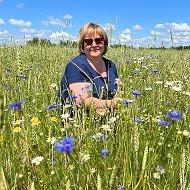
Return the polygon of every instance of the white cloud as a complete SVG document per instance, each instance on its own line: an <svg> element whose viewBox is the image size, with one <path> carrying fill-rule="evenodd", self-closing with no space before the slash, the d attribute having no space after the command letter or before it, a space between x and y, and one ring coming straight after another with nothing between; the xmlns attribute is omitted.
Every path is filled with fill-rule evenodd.
<svg viewBox="0 0 190 190"><path fill-rule="evenodd" d="M29 21L19 20L13 19L9 19L9 23L13 25L25 27L29 27L33 24Z"/></svg>
<svg viewBox="0 0 190 190"><path fill-rule="evenodd" d="M158 24L153 27L160 29L165 28L164 24Z"/></svg>
<svg viewBox="0 0 190 190"><path fill-rule="evenodd" d="M71 15L67 14L68 15L64 15L63 18L68 19L72 19L73 17Z"/></svg>
<svg viewBox="0 0 190 190"><path fill-rule="evenodd" d="M111 31L110 30L110 29L114 30L115 29L115 25L114 25L110 23L107 23L103 25L102 28L107 32Z"/></svg>
<svg viewBox="0 0 190 190"><path fill-rule="evenodd" d="M8 30L4 30L2 33L0 30L0 36L2 36L10 34Z"/></svg>
<svg viewBox="0 0 190 190"><path fill-rule="evenodd" d="M51 32L50 30L38 30L30 28L23 28L19 31L23 33L24 33L25 36L29 36L31 39L33 35L33 37L43 38L41 37L46 38L47 38L47 34Z"/></svg>
<svg viewBox="0 0 190 190"><path fill-rule="evenodd" d="M63 27L71 27L72 25L72 23L67 21L62 21L62 20L57 18L49 17L49 21L42 21L43 24L47 26L50 25L57 25Z"/></svg>
<svg viewBox="0 0 190 190"><path fill-rule="evenodd" d="M34 29L30 28L22 28L20 31L20 32L25 33L35 33L38 32Z"/></svg>
<svg viewBox="0 0 190 190"><path fill-rule="evenodd" d="M5 37L10 36L10 34L8 30L5 30L1 32L0 30L0 36L3 37L1 36Z"/></svg>
<svg viewBox="0 0 190 190"><path fill-rule="evenodd" d="M150 31L151 35L155 35L156 33L156 36L164 36L165 34L165 33L152 30L151 29L151 33Z"/></svg>
<svg viewBox="0 0 190 190"><path fill-rule="evenodd" d="M176 24L178 23L170 23L170 28L171 26L172 31L190 31L190 26L186 23Z"/></svg>
<svg viewBox="0 0 190 190"><path fill-rule="evenodd" d="M120 35L121 40L120 38L122 44L123 43L131 42L132 39L130 34L122 33Z"/></svg>
<svg viewBox="0 0 190 190"><path fill-rule="evenodd" d="M16 6L18 8L23 8L24 7L24 3L21 3Z"/></svg>
<svg viewBox="0 0 190 190"><path fill-rule="evenodd" d="M133 28L135 30L142 30L142 27L139 25L134 25Z"/></svg>
<svg viewBox="0 0 190 190"><path fill-rule="evenodd" d="M69 39L70 35L67 33L62 31L60 32L53 32L50 36L51 39L57 39L57 38L61 39L61 38L65 39Z"/></svg>
<svg viewBox="0 0 190 190"><path fill-rule="evenodd" d="M5 21L4 20L0 18L0 25L3 24L5 24Z"/></svg>
<svg viewBox="0 0 190 190"><path fill-rule="evenodd" d="M127 29L121 33L126 34L130 34L131 32L131 30L129 29Z"/></svg>

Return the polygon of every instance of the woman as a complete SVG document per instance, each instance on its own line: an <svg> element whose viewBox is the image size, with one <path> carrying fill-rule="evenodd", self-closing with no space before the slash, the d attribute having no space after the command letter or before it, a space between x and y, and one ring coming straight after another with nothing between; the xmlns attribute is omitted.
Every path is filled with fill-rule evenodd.
<svg viewBox="0 0 190 190"><path fill-rule="evenodd" d="M108 44L108 38L106 33L100 25L93 23L88 23L81 28L79 32L78 46L80 54L70 61L66 66L64 74L61 81L61 86L59 92L59 97L61 97L63 102L70 100L74 97L77 105L81 106L83 103L87 109L93 104L95 106L99 109L106 108L117 108L118 99L114 97L117 90L117 85L116 81L117 75L117 71L114 63L102 56L107 52Z"/></svg>

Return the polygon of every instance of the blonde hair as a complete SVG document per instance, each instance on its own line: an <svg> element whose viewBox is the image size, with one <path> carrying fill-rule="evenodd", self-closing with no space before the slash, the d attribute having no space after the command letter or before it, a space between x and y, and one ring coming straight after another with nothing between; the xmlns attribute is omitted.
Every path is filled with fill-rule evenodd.
<svg viewBox="0 0 190 190"><path fill-rule="evenodd" d="M81 28L79 32L78 45L79 51L80 53L84 53L84 40L87 35L91 35L95 33L94 32L96 33L103 39L104 43L104 50L103 55L106 54L108 46L108 39L107 35L105 31L99 24L92 23L88 23L86 24Z"/></svg>

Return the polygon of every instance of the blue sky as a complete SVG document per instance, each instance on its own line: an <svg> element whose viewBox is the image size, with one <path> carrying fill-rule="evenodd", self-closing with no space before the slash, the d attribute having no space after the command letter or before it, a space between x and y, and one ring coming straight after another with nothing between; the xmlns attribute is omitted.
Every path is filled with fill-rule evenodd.
<svg viewBox="0 0 190 190"><path fill-rule="evenodd" d="M112 28L112 43L119 43L136 46L162 46L162 42L165 47L171 47L171 39L170 30L171 28L174 45L190 45L190 0L115 0L111 1L105 0L98 0L94 1L86 0L7 0L0 0L0 43L9 43L13 41L19 43L37 37L50 40L51 42L56 43L62 39L67 40L76 40L77 38L78 32L82 25L89 22L95 22L100 24L107 32L110 39L110 28Z"/></svg>

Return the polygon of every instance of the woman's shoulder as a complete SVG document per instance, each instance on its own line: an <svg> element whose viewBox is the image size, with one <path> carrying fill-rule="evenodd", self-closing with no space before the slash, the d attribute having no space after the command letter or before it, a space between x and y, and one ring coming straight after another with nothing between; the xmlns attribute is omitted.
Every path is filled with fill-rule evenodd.
<svg viewBox="0 0 190 190"><path fill-rule="evenodd" d="M88 64L86 64L87 60L86 56L84 54L80 54L78 55L72 59L67 63L66 68L65 70L69 70L74 69L74 70L78 68L79 70L82 69L82 70L86 69L86 66L84 66Z"/></svg>
<svg viewBox="0 0 190 190"><path fill-rule="evenodd" d="M105 63L109 68L114 67L115 67L116 64L111 60L105 57L103 57L103 59Z"/></svg>
<svg viewBox="0 0 190 190"><path fill-rule="evenodd" d="M83 65L85 62L86 60L87 62L87 59L85 55L86 54L80 54L78 55L72 59L71 60L69 63L69 64L73 63L72 64L74 63L79 66L79 65Z"/></svg>

